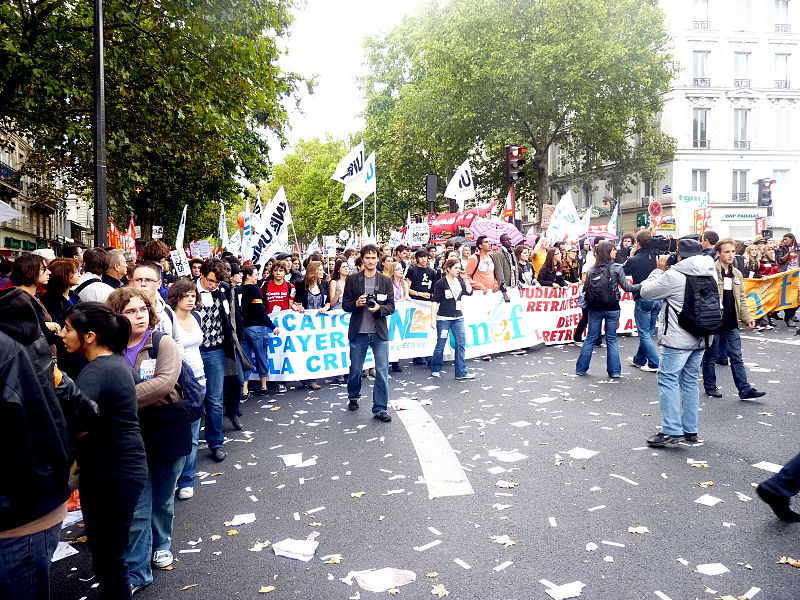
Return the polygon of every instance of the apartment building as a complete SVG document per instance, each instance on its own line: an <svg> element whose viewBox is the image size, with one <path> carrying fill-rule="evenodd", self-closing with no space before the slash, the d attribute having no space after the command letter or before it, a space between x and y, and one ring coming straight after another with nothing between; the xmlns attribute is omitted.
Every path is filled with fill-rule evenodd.
<svg viewBox="0 0 800 600"><path fill-rule="evenodd" d="M800 0L661 0L679 69L660 116L661 129L677 139L678 150L674 161L664 165L665 175L659 182L645 182L630 193L612 189L602 180L584 184L578 197L584 206L594 206L594 212L607 213L618 201L620 206L619 231L634 231L648 223L647 206L652 199L662 203L667 220L659 232L665 235L682 235L695 232L694 211L705 206L712 206L710 226L722 236L751 240L755 233L755 218L767 216L767 209L757 206L757 181L762 178L774 179L773 191L774 211L772 222L773 237L792 230L800 234L800 210L796 210L792 192L800 182L800 74ZM554 172L559 164L559 148L553 148L551 158ZM606 216L591 220L593 225L607 223Z"/></svg>

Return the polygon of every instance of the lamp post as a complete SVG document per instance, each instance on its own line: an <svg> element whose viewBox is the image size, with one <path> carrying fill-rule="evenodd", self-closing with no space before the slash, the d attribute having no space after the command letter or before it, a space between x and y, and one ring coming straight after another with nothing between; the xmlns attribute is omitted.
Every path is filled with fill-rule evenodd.
<svg viewBox="0 0 800 600"><path fill-rule="evenodd" d="M93 121L95 170L94 177L94 219L95 245L104 246L107 242L108 215L107 196L107 170L105 132L104 64L103 21L103 0L94 0L94 117Z"/></svg>

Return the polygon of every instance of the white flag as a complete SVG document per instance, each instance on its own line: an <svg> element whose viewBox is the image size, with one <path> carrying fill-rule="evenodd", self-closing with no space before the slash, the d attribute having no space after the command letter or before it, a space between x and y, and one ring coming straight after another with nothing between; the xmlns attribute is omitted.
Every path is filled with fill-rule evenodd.
<svg viewBox="0 0 800 600"><path fill-rule="evenodd" d="M242 233L242 242L241 251L243 260L252 260L253 256L252 239L251 222L252 224L249 202L249 197L246 201L245 215L244 220L244 225Z"/></svg>
<svg viewBox="0 0 800 600"><path fill-rule="evenodd" d="M238 255L241 253L242 245L241 232L237 229L234 234L229 237L228 242L225 246L226 250Z"/></svg>
<svg viewBox="0 0 800 600"><path fill-rule="evenodd" d="M546 235L551 244L572 237L577 238L580 234L580 221L570 191L568 191L557 204L551 219Z"/></svg>
<svg viewBox="0 0 800 600"><path fill-rule="evenodd" d="M349 205L348 210L350 210L359 206L364 203L364 198L362 198L360 199L350 206Z"/></svg>
<svg viewBox="0 0 800 600"><path fill-rule="evenodd" d="M459 166L454 175L448 184L444 194L445 198L451 198L457 201L460 212L464 210L464 201L470 199L474 199L476 196L474 185L468 158Z"/></svg>
<svg viewBox="0 0 800 600"><path fill-rule="evenodd" d="M607 226L607 231L612 234L616 235L617 229L619 202L615 207L614 211L609 219Z"/></svg>
<svg viewBox="0 0 800 600"><path fill-rule="evenodd" d="M263 228L258 235L254 236L251 260L258 265L260 261L264 261L277 252L285 251L289 248L288 237L288 226L291 218L289 207L284 188L282 186L264 210L262 222Z"/></svg>
<svg viewBox="0 0 800 600"><path fill-rule="evenodd" d="M343 200L348 199L354 184L360 185L363 182L365 162L364 157L364 141L354 148L341 160L332 176L333 179L345 185Z"/></svg>
<svg viewBox="0 0 800 600"><path fill-rule="evenodd" d="M375 161L376 159L375 152L372 152L367 159L363 171L363 179L347 187L350 191L347 195L354 193L360 197L363 202L370 194L376 193L376 180ZM361 203L357 203L349 208L353 208Z"/></svg>
<svg viewBox="0 0 800 600"><path fill-rule="evenodd" d="M578 235L579 237L585 235L589 230L590 226L590 222L592 214L592 206L586 208L587 209L580 223L579 233Z"/></svg>
<svg viewBox="0 0 800 600"><path fill-rule="evenodd" d="M258 192L258 196L253 212L251 216L251 233L255 235L255 231L261 229L261 221L263 217L263 208L260 199L260 192Z"/></svg>
<svg viewBox="0 0 800 600"><path fill-rule="evenodd" d="M221 247L226 250L229 243L229 239L226 221L226 217L224 204L220 203L220 214L218 226L218 235L220 239Z"/></svg>
<svg viewBox="0 0 800 600"><path fill-rule="evenodd" d="M181 249L183 246L183 242L185 230L187 214L188 205L185 205L183 210L181 219L180 221L176 238L175 247L177 249Z"/></svg>

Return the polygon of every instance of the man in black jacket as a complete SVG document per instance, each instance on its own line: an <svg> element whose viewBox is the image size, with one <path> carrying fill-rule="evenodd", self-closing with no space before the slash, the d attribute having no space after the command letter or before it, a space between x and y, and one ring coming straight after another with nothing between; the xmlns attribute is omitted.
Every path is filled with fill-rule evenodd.
<svg viewBox="0 0 800 600"><path fill-rule="evenodd" d="M634 317L638 332L639 345L635 356L627 358L629 364L647 372L654 372L658 370L659 360L659 354L654 341L657 327L657 321L662 305L662 301L654 301L642 299L637 291L634 295L635 301ZM654 247L653 236L649 231L640 231L636 236L636 253L624 263L624 273L631 276L634 284L642 283L656 267L656 258L658 253Z"/></svg>
<svg viewBox="0 0 800 600"><path fill-rule="evenodd" d="M368 244L361 249L361 258L363 262L363 271L349 275L346 281L342 301L342 310L352 313L347 334L350 342L350 367L348 379L348 408L352 411L358 410L361 393L362 372L367 349L372 348L375 361L375 381L373 391L373 416L383 422L391 422L391 416L387 413L388 401L388 329L386 317L395 311L393 284L390 279L377 271L378 251L376 245Z"/></svg>
<svg viewBox="0 0 800 600"><path fill-rule="evenodd" d="M0 292L0 417L9 447L14 449L13 459L5 461L3 476L0 480L0 598L49 598L50 562L58 542L61 522L67 514L65 504L69 496L70 436L88 430L97 414L97 405L78 392L70 379L54 372L50 349L40 329L35 310L28 295L17 287Z"/></svg>

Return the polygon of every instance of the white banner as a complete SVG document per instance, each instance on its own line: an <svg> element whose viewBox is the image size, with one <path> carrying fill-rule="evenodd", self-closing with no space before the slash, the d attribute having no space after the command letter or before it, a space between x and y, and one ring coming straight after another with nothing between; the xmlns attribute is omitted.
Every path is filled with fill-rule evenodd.
<svg viewBox="0 0 800 600"><path fill-rule="evenodd" d="M546 231L547 238L551 244L571 238L577 238L580 234L581 221L578 216L572 197L571 192L567 191L556 206L550 220L550 224Z"/></svg>
<svg viewBox="0 0 800 600"><path fill-rule="evenodd" d="M157 225L152 225L151 230L151 235L152 239L161 239L163 236L163 226Z"/></svg>
<svg viewBox="0 0 800 600"><path fill-rule="evenodd" d="M394 248L396 246L401 244L403 240L403 235L402 231L391 230L390 232L389 239L388 243L390 247Z"/></svg>
<svg viewBox="0 0 800 600"><path fill-rule="evenodd" d="M412 246L420 246L429 242L430 236L430 227L428 223L412 223L406 233L406 243Z"/></svg>
<svg viewBox="0 0 800 600"><path fill-rule="evenodd" d="M367 159L362 172L363 176L350 185L346 191L348 196L352 193L358 195L362 202L370 195L376 192L376 159L375 152L372 152ZM349 207L352 208L359 204Z"/></svg>
<svg viewBox="0 0 800 600"><path fill-rule="evenodd" d="M345 189L343 195L343 200L346 200L352 192L352 185L361 185L364 180L365 157L364 142L362 141L359 145L352 149L340 162L331 178L345 185Z"/></svg>
<svg viewBox="0 0 800 600"><path fill-rule="evenodd" d="M228 244L225 246L225 250L229 251L237 255L241 253L241 246L242 242L240 230L237 229L234 234L231 235L228 240Z"/></svg>
<svg viewBox="0 0 800 600"><path fill-rule="evenodd" d="M286 251L289 247L288 241L289 213L289 207L284 188L282 186L264 210L263 217L261 221L262 229L252 242L252 259L255 264L260 264L277 252Z"/></svg>
<svg viewBox="0 0 800 600"><path fill-rule="evenodd" d="M511 303L504 302L500 293L477 293L463 299L466 339L466 357L470 358L544 344L562 344L572 341L575 327L580 320L582 310L578 307L579 283L562 288L538 287L509 289ZM349 344L347 335L350 313L337 310L325 313L284 311L271 314L271 319L281 331L281 336L271 336L267 339L271 380L288 381L327 377L347 373L349 369ZM431 304L426 302L404 300L396 302L396 311L387 318L390 342L389 357L391 361L431 355L436 343L436 330L431 325ZM633 315L634 302L630 294L622 293L619 333L632 333L636 331ZM454 340L451 336L445 348L445 360L452 360ZM372 354L368 351L365 369L374 366Z"/></svg>
<svg viewBox="0 0 800 600"><path fill-rule="evenodd" d="M447 185L444 195L447 198L451 198L456 200L458 204L460 213L464 210L465 201L469 199L474 199L476 196L469 160L468 158L459 166L454 175Z"/></svg>
<svg viewBox="0 0 800 600"><path fill-rule="evenodd" d="M177 277L191 276L191 269L186 255L183 249L179 249L170 251L170 257L176 271Z"/></svg>
<svg viewBox="0 0 800 600"><path fill-rule="evenodd" d="M337 245L336 236L322 236L324 252L325 257L335 257Z"/></svg>

